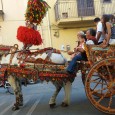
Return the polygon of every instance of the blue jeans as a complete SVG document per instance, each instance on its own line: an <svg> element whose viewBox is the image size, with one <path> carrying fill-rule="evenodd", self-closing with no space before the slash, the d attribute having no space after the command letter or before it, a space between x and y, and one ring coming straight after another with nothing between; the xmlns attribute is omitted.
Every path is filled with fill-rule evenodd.
<svg viewBox="0 0 115 115"><path fill-rule="evenodd" d="M75 56L69 64L67 68L67 71L73 73L74 73L77 66L77 61L81 61L82 60L86 61L87 60L86 57L83 57L80 52L79 54Z"/></svg>

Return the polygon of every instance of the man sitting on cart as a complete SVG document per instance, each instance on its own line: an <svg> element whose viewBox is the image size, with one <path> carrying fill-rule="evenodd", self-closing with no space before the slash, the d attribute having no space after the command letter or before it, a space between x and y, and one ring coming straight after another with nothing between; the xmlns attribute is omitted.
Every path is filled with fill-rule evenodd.
<svg viewBox="0 0 115 115"><path fill-rule="evenodd" d="M75 70L77 66L77 61L81 61L82 60L87 61L87 58L86 53L84 49L85 48L78 48L77 51L81 52L73 58L71 62L70 62L68 67L67 68L67 72L70 74L75 74ZM97 41L95 37L96 33L97 32L93 29L91 28L87 30L86 33L86 37L87 39L86 44L93 44L97 45Z"/></svg>

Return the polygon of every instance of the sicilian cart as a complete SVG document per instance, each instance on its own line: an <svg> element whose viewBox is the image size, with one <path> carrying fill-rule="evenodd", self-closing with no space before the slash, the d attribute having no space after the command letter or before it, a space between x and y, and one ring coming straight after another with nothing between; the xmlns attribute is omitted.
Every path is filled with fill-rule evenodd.
<svg viewBox="0 0 115 115"><path fill-rule="evenodd" d="M27 28L23 27L22 26L18 28L18 32L17 36L18 40L24 43L24 50L20 51L16 50L18 49L17 45L14 45L11 50L9 58L9 62L4 66L4 73L7 73L8 80L11 85L12 87L13 85L14 92L16 96L16 102L13 107L13 111L19 109L19 105L23 105L23 97L19 83L17 79L24 78L28 78L35 80L40 79L43 81L50 81L57 86L58 86L51 99L50 106L52 107L56 105L55 101L58 94L62 86L62 83L68 84L68 81L72 83L76 75L75 74L71 75L69 74L65 71L68 64L63 59L61 63L55 63L55 60L60 59L59 62L61 59L59 58L63 57L59 51L52 48L47 48L34 51L36 52L32 52L29 49L25 50L27 48L28 44L31 45L39 45L43 42L42 41L40 34L35 30L36 26L34 26L34 23L39 24L42 20L46 13L49 7L47 3L45 1L41 0L29 0L28 3L28 8L25 16L26 18L26 24ZM86 45L86 51L88 59L88 61L87 62L83 61L80 62L78 67L76 71L80 69L82 74L82 80L85 87L86 94L91 103L98 109L103 112L106 113L111 114L115 114L115 82L115 45L110 45L109 47L105 48L104 49L99 46L91 45ZM54 58L54 63L52 60L52 55L58 54L58 57ZM62 106L67 106L67 103L63 102ZM4 62L3 59L2 57L2 64L0 65L4 65L5 60ZM69 93L66 93L67 97L69 97ZM69 90L69 88L70 84L67 89L65 91ZM46 56L47 57L43 58L45 54ZM65 62L64 64L63 61Z"/></svg>
<svg viewBox="0 0 115 115"><path fill-rule="evenodd" d="M80 61L80 62L77 69L78 71L80 68L82 75L82 80L85 87L86 94L91 103L98 109L103 112L110 114L115 114L115 103L114 105L115 99L114 95L115 93L115 45L110 45L109 47L105 48L104 49L97 45L85 45L86 52L88 59L88 61ZM32 79L36 81L38 78L43 81L50 81L59 85L63 82L65 83L68 81L73 82L74 78L77 75L70 75L65 71L68 64L67 63L61 64L57 64L51 61L51 58L50 58L53 53L60 54L60 51L52 48L46 48L32 52L29 50L22 52L24 51L18 51L17 45L14 45L14 47L9 48L13 50L9 53L9 50L6 51L10 54L9 63L10 64L1 64L1 66L2 66L0 70L5 74L6 70L8 75L12 75L17 77L20 78L25 78ZM39 54L41 55L45 52L47 55L45 59L43 59L37 55ZM18 60L18 64L13 63L12 65L13 59L14 58L16 57L16 60ZM37 58L35 57L38 56Z"/></svg>

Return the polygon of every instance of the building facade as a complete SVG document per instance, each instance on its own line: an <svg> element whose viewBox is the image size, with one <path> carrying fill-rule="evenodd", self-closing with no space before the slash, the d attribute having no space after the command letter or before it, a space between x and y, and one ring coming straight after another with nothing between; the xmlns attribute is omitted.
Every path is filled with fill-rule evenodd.
<svg viewBox="0 0 115 115"><path fill-rule="evenodd" d="M18 27L21 26L25 26L25 13L27 6L27 1L29 0L0 0L0 44L9 45L18 44L19 46L19 48L21 48L23 44L16 39L17 31ZM37 30L40 32L43 39L43 43L44 42L40 47L39 45L40 48L47 47L51 46L50 37L49 25L48 14L47 14L42 23L40 24L42 25L37 26ZM34 48L37 47L39 46L35 46Z"/></svg>
<svg viewBox="0 0 115 115"><path fill-rule="evenodd" d="M55 47L62 50L67 51L68 49L73 50L74 46L75 48L77 44L76 42L77 38L77 35L76 37L78 31L87 30L87 29L92 27L95 28L95 26L93 22L93 19L96 17L100 17L100 19L103 14L114 14L115 12L114 5L115 7L115 0L47 0L48 3L51 7L51 9L49 9L49 14L50 26L52 43L53 47ZM66 53L64 54L68 57L66 54L68 53Z"/></svg>
<svg viewBox="0 0 115 115"><path fill-rule="evenodd" d="M48 12L43 21L37 28L40 32L42 36L43 40L43 45L39 46L40 48L49 47L53 47L64 51L71 50L77 45L77 32L81 31L82 30L86 30L91 27L95 27L93 21L94 17L101 17L103 13L104 14L114 14L115 12L114 5L115 7L115 0L46 0L46 1L49 5L51 7ZM17 28L22 25L25 25L25 18L24 16L27 5L27 0L0 0L0 44L4 44L9 45L18 44L20 48L22 47L22 43L17 40L16 37L17 32ZM65 52L64 55L68 58L70 57Z"/></svg>

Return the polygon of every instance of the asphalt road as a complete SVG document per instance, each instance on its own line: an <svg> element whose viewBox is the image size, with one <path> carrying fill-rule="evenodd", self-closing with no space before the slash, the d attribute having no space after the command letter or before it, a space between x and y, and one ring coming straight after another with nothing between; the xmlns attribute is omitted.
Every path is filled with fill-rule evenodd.
<svg viewBox="0 0 115 115"><path fill-rule="evenodd" d="M71 99L71 105L65 108L61 107L61 103L63 99L64 95L64 93L63 89L62 89L57 98L57 104L55 108L51 110L48 104L49 100L52 95L54 90L55 90L55 87L50 83L47 84L46 82L42 83L40 83L33 85L29 85L26 87L23 86L24 102L24 106L20 108L21 109L14 112L13 110L12 112L12 107L15 100L14 95L12 95L8 93L5 92L7 91L3 88L0 88L0 115L107 115L99 111L90 103L85 94L85 92L83 84L82 85L80 74L75 80L72 86Z"/></svg>

